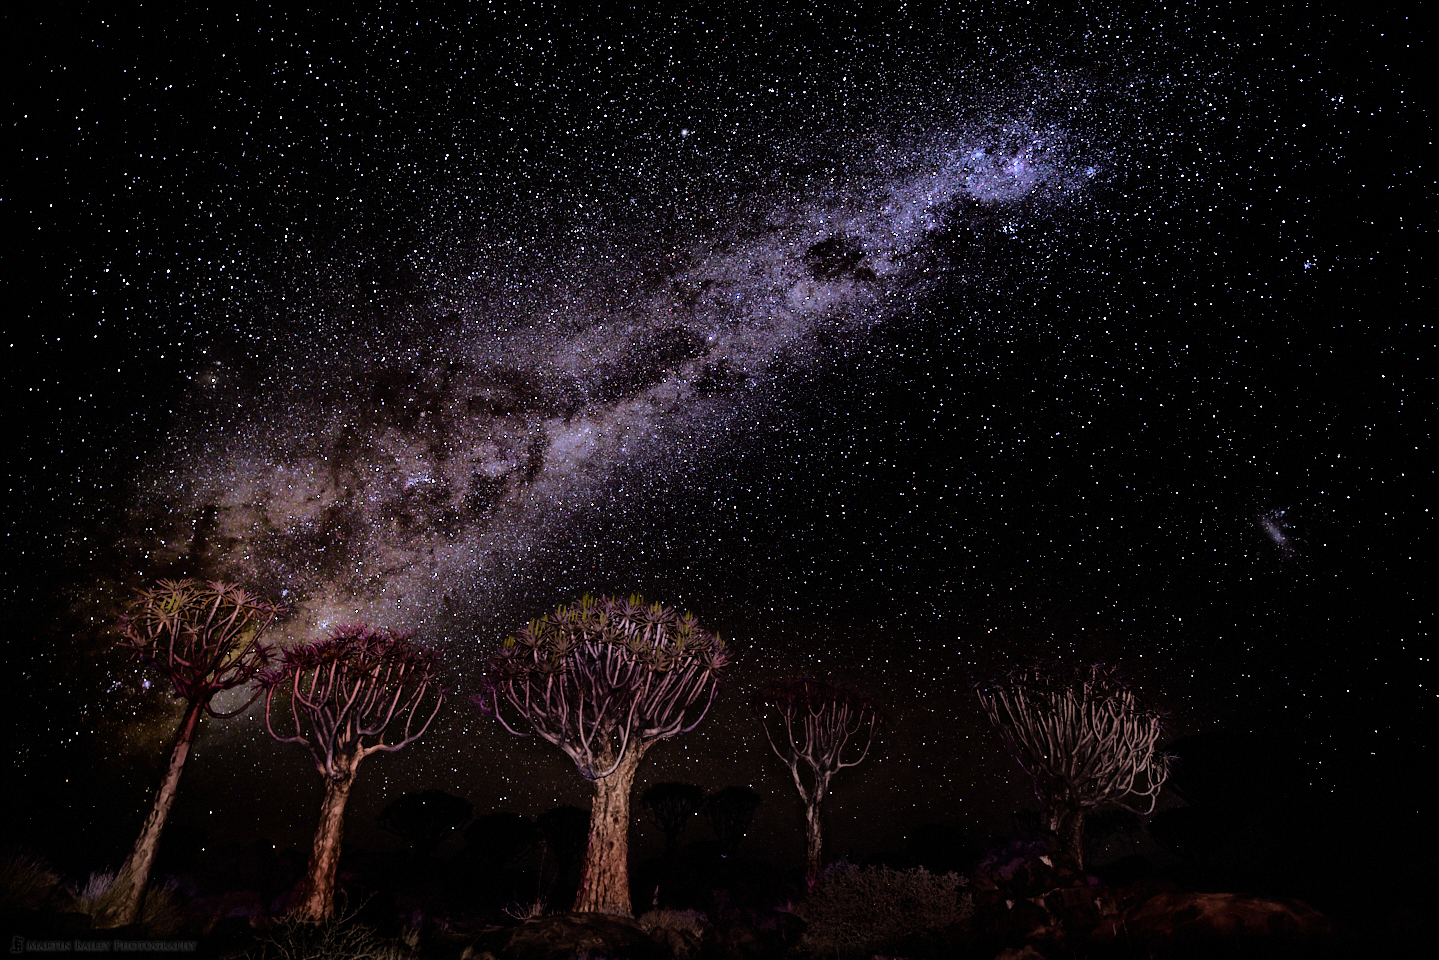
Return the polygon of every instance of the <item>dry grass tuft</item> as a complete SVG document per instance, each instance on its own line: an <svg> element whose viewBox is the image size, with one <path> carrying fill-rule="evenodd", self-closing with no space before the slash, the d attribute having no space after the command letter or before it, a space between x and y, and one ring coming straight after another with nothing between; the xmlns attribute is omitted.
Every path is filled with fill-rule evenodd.
<svg viewBox="0 0 1439 960"><path fill-rule="evenodd" d="M19 853L0 860L0 913L6 913L39 910L50 900L60 885L60 879L43 859L31 854Z"/></svg>

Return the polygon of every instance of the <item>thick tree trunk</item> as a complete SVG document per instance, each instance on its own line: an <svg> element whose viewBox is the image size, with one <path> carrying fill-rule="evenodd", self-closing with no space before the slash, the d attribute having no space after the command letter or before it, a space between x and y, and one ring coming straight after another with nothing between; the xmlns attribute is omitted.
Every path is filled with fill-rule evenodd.
<svg viewBox="0 0 1439 960"><path fill-rule="evenodd" d="M590 831L574 911L632 916L628 871L628 837L630 825L630 794L635 773L648 744L632 738L622 760L610 775L596 781L590 821ZM601 762L607 765L613 760L605 756Z"/></svg>
<svg viewBox="0 0 1439 960"><path fill-rule="evenodd" d="M1062 806L1055 806L1046 811L1045 822L1046 828L1056 834L1062 850L1070 856L1081 870L1085 868L1084 857L1084 830L1085 812L1083 808Z"/></svg>
<svg viewBox="0 0 1439 960"><path fill-rule="evenodd" d="M310 922L321 922L331 919L334 911L334 886L343 835L344 813L355 775L352 768L344 779L327 779L320 819L314 838L306 877L299 900L291 914L298 919Z"/></svg>
<svg viewBox="0 0 1439 960"><path fill-rule="evenodd" d="M104 904L95 917L95 927L110 928L134 923L139 919L158 846L204 706L202 699L190 703L177 734L168 766L136 843L104 898Z"/></svg>
<svg viewBox="0 0 1439 960"><path fill-rule="evenodd" d="M813 890L823 869L822 852L821 809L822 793L817 790L811 797L806 806L806 834L807 844L806 867L806 890Z"/></svg>

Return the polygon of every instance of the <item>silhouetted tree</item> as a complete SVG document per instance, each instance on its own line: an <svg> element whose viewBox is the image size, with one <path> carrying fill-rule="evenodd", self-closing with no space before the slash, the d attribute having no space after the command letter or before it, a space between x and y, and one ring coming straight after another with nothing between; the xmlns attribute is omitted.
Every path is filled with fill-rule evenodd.
<svg viewBox="0 0 1439 960"><path fill-rule="evenodd" d="M1296 803L1296 786L1310 780L1294 759L1259 737L1219 729L1187 736L1169 744L1165 750L1175 758L1164 786L1186 804L1157 813L1148 824L1148 833L1157 843L1186 861L1203 882L1239 884L1250 883L1284 863L1289 870L1301 860L1293 849L1281 850L1284 829L1304 822L1305 805Z"/></svg>
<svg viewBox="0 0 1439 960"><path fill-rule="evenodd" d="M591 813L573 805L566 804L548 810L537 817L536 824L544 844L558 865L572 865L580 861L586 851L591 831Z"/></svg>
<svg viewBox="0 0 1439 960"><path fill-rule="evenodd" d="M690 820L704 803L704 791L696 785L676 782L655 783L641 795L641 801L649 811L651 818L666 836L665 857L672 856Z"/></svg>
<svg viewBox="0 0 1439 960"><path fill-rule="evenodd" d="M807 863L806 876L807 889L813 889L822 869L821 805L836 771L859 764L867 755L885 714L875 701L847 687L802 676L778 681L763 688L756 708L773 751L788 765L806 808ZM842 754L851 739L864 745L852 761L843 761ZM809 784L801 774L801 765L809 769ZM770 730L772 722L779 732Z"/></svg>
<svg viewBox="0 0 1439 960"><path fill-rule="evenodd" d="M1117 807L1113 807L1089 814L1086 818L1085 830L1091 846L1100 844L1112 837L1123 835L1130 844L1130 852L1137 855L1139 837L1143 829L1143 824L1138 815L1132 811Z"/></svg>
<svg viewBox="0 0 1439 960"><path fill-rule="evenodd" d="M578 874L582 870L591 830L591 812L566 803L546 811L535 819L541 838L548 867L542 863L541 878L546 894L546 899L553 902L556 887L569 877L578 888ZM546 870L550 876L545 879Z"/></svg>
<svg viewBox="0 0 1439 960"><path fill-rule="evenodd" d="M140 834L107 893L96 919L97 926L112 927L134 923L138 919L162 832L202 713L218 718L231 717L248 707L260 690L235 708L221 714L212 707L212 699L220 692L249 684L269 661L270 651L260 638L282 612L282 607L257 598L232 583L163 580L152 590L142 590L128 606L120 622L122 646L166 675L175 695L187 703L167 767Z"/></svg>
<svg viewBox="0 0 1439 960"><path fill-rule="evenodd" d="M1023 808L1012 811L1011 816L1016 833L1021 834L1030 834L1039 835L1043 833L1042 818L1040 811L1029 808Z"/></svg>
<svg viewBox="0 0 1439 960"><path fill-rule="evenodd" d="M404 794L387 805L376 818L382 828L404 840L420 857L427 856L457 828L472 819L474 805L469 801L440 790L429 790L420 793Z"/></svg>
<svg viewBox="0 0 1439 960"><path fill-rule="evenodd" d="M535 849L542 840L542 835L534 822L520 814L511 812L494 812L475 819L465 831L465 845L470 856L488 866L499 869Z"/></svg>
<svg viewBox="0 0 1439 960"><path fill-rule="evenodd" d="M327 786L300 901L293 912L304 921L324 921L333 916L333 886L342 841L344 812L361 759L374 753L398 751L421 737L436 716L446 693L436 682L438 655L413 644L409 635L358 625L337 628L329 637L287 650L280 668L265 672L267 731L280 742L303 744L310 752ZM281 736L272 725L274 702L281 690L288 694L291 734ZM386 742L387 729L396 722L403 722L394 742ZM432 696L434 703L427 716L421 705Z"/></svg>
<svg viewBox="0 0 1439 960"><path fill-rule="evenodd" d="M510 637L490 656L475 703L517 737L538 734L570 755L582 776L595 784L588 841L575 910L629 915L628 844L630 791L641 757L654 742L691 730L703 719L717 692L719 674L731 659L724 642L698 625L694 617L632 595L628 600L585 596L577 603L529 623L518 637ZM503 715L507 707L518 715L520 729Z"/></svg>
<svg viewBox="0 0 1439 960"><path fill-rule="evenodd" d="M736 854L762 800L759 794L747 786L729 786L705 798L703 807L705 816L720 843L726 856L732 856Z"/></svg>
<svg viewBox="0 0 1439 960"><path fill-rule="evenodd" d="M1161 715L1142 706L1135 691L1122 678L1116 666L1044 662L1014 666L974 685L975 690L996 731L1023 771L1030 776L1041 810L1041 826L1057 835L1062 847L1082 869L1084 865L1084 820L1087 813L1108 802L1142 814L1149 814L1168 773L1168 758L1154 749L1162 728ZM1147 808L1139 811L1122 802L1132 796L1149 800Z"/></svg>

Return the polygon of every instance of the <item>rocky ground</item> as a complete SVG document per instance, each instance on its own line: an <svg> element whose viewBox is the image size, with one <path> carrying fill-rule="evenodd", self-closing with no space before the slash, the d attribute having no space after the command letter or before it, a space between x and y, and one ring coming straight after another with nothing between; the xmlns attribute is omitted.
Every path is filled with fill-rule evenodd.
<svg viewBox="0 0 1439 960"><path fill-rule="evenodd" d="M1272 957L1316 958L1373 955L1365 943L1301 901L1231 893L1182 890L1172 882L1150 878L1109 884L1077 868L1050 844L1032 837L996 849L973 869L958 910L911 928L880 924L868 940L862 925L841 937L818 927L830 922L783 898L787 883L752 864L710 864L710 872L678 878L655 864L639 865L635 876L658 889L705 903L640 909L636 918L595 914L526 915L518 900L509 901L510 909L467 910L465 904L494 903L524 888L527 877L503 877L456 886L437 865L427 880L424 864L388 865L389 878L405 881L386 890L352 870L343 876L346 910L341 921L321 929L283 921L287 871L248 870L231 863L224 872L255 885L247 889L220 890L217 883L171 883L156 893L142 923L118 930L93 930L85 899L50 875L32 881L22 896L11 890L0 904L0 933L23 952L137 951L148 940L188 944L196 957L434 958L438 960L627 960L816 960L836 958L973 958L977 960L1137 960L1141 958ZM555 878L555 902L565 902L564 878ZM899 898L892 910L921 912Z"/></svg>

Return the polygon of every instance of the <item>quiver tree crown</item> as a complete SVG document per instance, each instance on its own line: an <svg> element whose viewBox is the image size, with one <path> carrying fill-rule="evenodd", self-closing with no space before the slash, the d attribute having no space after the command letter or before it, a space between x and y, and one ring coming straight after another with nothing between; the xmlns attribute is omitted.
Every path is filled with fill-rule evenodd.
<svg viewBox="0 0 1439 960"><path fill-rule="evenodd" d="M206 582L188 579L162 580L152 589L140 590L121 618L119 646L134 652L142 662L154 665L169 677L176 695L188 701L203 703L206 712L215 717L229 717L241 712L259 695L260 689L240 706L225 713L215 712L209 701L218 692L239 687L257 678L270 663L273 655L261 637L285 611L283 607L253 595L237 585L223 582Z"/></svg>
<svg viewBox="0 0 1439 960"><path fill-rule="evenodd" d="M483 712L496 718L510 733L519 736L537 735L563 749L587 780L600 780L616 770L633 738L648 742L690 731L704 718L718 691L718 677L732 659L725 642L699 625L693 615L633 595L627 599L586 595L577 602L530 622L518 635L507 638L488 659L478 695L471 698Z"/></svg>
<svg viewBox="0 0 1439 960"><path fill-rule="evenodd" d="M806 676L797 676L771 682L762 688L754 707L774 751L796 772L798 760L803 760L825 784L835 771L861 763L872 745L875 733L889 719L885 709L874 699L843 684L833 683ZM842 754L852 738L859 747L859 756L846 760ZM795 772L802 796L808 791Z"/></svg>
<svg viewBox="0 0 1439 960"><path fill-rule="evenodd" d="M1014 759L1032 779L1040 803L1089 810L1107 801L1141 815L1150 814L1168 774L1170 757L1154 749L1165 720L1160 712L1146 707L1115 664L1071 664L1063 661L1031 661L1010 667L976 683L974 688L988 717ZM1145 809L1135 809L1146 799Z"/></svg>
<svg viewBox="0 0 1439 960"><path fill-rule="evenodd" d="M360 759L373 753L398 751L421 737L437 715L447 693L438 682L439 654L413 643L410 634L360 624L336 628L328 637L286 650L279 665L266 670L259 679L266 691L266 728L278 741L306 745L320 773L332 779L348 779ZM288 693L289 721L282 721L283 735L275 729L274 696L281 691ZM425 710L428 697L434 699L432 708Z"/></svg>

